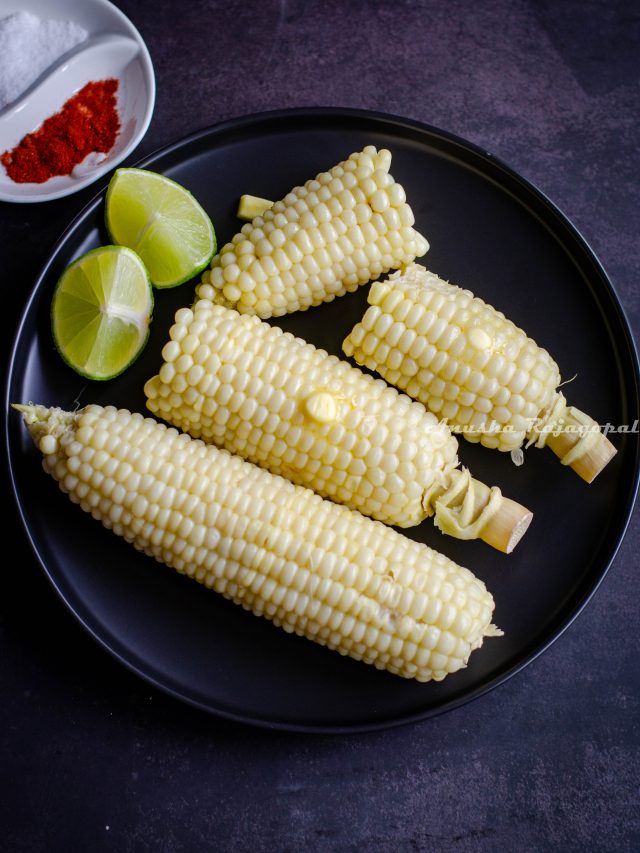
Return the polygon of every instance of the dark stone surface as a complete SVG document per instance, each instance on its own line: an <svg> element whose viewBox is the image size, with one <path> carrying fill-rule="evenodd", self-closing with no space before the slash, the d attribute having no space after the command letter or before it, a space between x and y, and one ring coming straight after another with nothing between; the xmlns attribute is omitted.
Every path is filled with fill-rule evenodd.
<svg viewBox="0 0 640 853"><path fill-rule="evenodd" d="M639 849L640 674L638 665L640 525L636 514L611 571L591 603L565 634L534 664L492 693L447 715L390 732L344 737L313 737L256 731L203 715L148 688L102 652L70 617L38 569L14 513L9 515L14 557L5 556L0 612L1 755L0 849L10 851L338 850L343 851L629 851ZM613 281L637 334L640 328L639 267L639 15L637 2L518 0L393 2L287 0L258 2L120 0L118 4L144 34L155 64L159 94L153 123L132 161L191 131L230 117L267 109L303 105L332 105L371 108L419 119L460 134L504 159L553 199L588 239ZM3 345L7 349L31 283L61 230L98 188L92 187L73 197L42 205L0 205L0 258L6 303Z"/></svg>

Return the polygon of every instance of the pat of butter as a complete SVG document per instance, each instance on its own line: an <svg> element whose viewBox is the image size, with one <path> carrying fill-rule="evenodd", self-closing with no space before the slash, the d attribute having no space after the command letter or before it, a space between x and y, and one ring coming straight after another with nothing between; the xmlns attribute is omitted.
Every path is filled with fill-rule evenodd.
<svg viewBox="0 0 640 853"><path fill-rule="evenodd" d="M471 345L478 350L487 349L492 345L492 338L482 329L478 327L473 327L469 333L468 338Z"/></svg>
<svg viewBox="0 0 640 853"><path fill-rule="evenodd" d="M251 221L257 216L261 215L272 206L274 202L270 200L246 194L241 196L237 212L237 217L247 221Z"/></svg>
<svg viewBox="0 0 640 853"><path fill-rule="evenodd" d="M326 391L318 391L309 395L304 401L304 409L307 415L319 423L329 423L333 421L337 418L339 409L339 404L337 399L333 395Z"/></svg>

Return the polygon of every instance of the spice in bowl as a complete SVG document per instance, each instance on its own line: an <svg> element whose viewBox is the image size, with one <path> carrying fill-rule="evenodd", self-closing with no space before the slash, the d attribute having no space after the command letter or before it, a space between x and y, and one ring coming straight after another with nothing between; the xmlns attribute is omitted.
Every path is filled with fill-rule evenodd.
<svg viewBox="0 0 640 853"><path fill-rule="evenodd" d="M118 87L118 79L107 79L88 83L64 104L61 110L45 120L38 129L26 135L15 148L0 155L0 161L4 166L9 177L16 183L43 183L55 176L70 175L91 154L98 155L97 163L106 156L113 146L120 129L120 121L117 109L116 94Z"/></svg>
<svg viewBox="0 0 640 853"><path fill-rule="evenodd" d="M29 12L21 11L0 19L0 110L15 100L53 63L74 47L87 39L87 30L72 21L44 20Z"/></svg>

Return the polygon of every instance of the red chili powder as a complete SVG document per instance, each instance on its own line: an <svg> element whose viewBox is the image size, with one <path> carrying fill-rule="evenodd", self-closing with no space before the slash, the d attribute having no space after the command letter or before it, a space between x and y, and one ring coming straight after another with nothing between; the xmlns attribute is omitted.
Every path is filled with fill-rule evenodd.
<svg viewBox="0 0 640 853"><path fill-rule="evenodd" d="M50 117L35 131L25 136L15 148L2 154L0 159L11 179L18 183L43 183L55 175L69 175L77 164L81 163L88 154L94 152L106 153L112 148L120 128L120 123L116 106L117 79L109 79L89 83L67 101L59 112Z"/></svg>

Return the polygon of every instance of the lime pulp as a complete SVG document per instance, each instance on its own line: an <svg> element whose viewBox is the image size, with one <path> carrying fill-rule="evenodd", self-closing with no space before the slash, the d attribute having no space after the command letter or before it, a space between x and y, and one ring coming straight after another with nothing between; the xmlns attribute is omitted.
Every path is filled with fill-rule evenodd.
<svg viewBox="0 0 640 853"><path fill-rule="evenodd" d="M112 378L126 369L139 355L147 341L153 306L153 296L147 272L141 260L132 250L119 246L105 246L93 250L80 257L64 270L56 286L51 309L54 342L63 359L78 373L91 379L104 380Z"/></svg>
<svg viewBox="0 0 640 853"><path fill-rule="evenodd" d="M216 249L216 239L212 223L205 211L189 191L169 178L151 171L133 168L120 168L114 174L107 190L105 220L112 242L131 248L140 256L146 267L153 285L159 288L174 287L192 278L208 265Z"/></svg>

